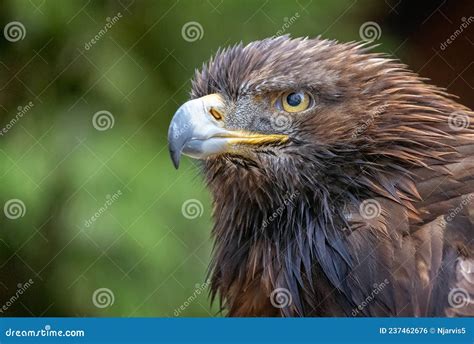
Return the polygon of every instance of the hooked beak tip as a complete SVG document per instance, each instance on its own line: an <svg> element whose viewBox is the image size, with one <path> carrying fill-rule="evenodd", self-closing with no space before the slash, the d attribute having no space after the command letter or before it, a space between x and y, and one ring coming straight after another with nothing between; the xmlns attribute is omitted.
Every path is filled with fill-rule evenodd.
<svg viewBox="0 0 474 344"><path fill-rule="evenodd" d="M171 121L168 132L168 145L171 159L175 168L178 169L182 154L197 158L203 158L213 152L207 150L210 148L202 147L206 144L206 140L213 137L216 133L225 133L225 130L218 125L217 121L209 111L209 109L222 108L223 104L222 96L218 94L210 94L210 95L188 101L179 108L174 115Z"/></svg>
<svg viewBox="0 0 474 344"><path fill-rule="evenodd" d="M179 169L180 160L181 154L179 151L174 150L170 150L170 154L173 165L176 168L174 169Z"/></svg>

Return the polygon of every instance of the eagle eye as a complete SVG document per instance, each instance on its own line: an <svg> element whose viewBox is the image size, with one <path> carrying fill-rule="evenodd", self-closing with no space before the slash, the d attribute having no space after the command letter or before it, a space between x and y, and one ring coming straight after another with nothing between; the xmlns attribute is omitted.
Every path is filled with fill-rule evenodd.
<svg viewBox="0 0 474 344"><path fill-rule="evenodd" d="M307 92L299 91L297 92L287 92L281 95L280 102L282 107L284 111L291 113L301 112L307 109L310 105L310 101L311 99Z"/></svg>

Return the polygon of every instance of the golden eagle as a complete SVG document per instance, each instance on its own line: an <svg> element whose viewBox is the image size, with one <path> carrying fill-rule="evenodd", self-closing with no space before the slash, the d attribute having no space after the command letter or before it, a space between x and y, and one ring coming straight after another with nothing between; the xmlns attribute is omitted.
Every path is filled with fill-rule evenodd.
<svg viewBox="0 0 474 344"><path fill-rule="evenodd" d="M177 110L170 125L168 137L170 153L176 168L182 154L202 160L204 175L213 197L215 247L210 267L212 299L217 296L229 316L474 316L474 112L458 103L442 89L430 85L400 62L370 51L368 44L338 42L320 39L294 39L284 36L234 46L217 52L196 74L192 83L191 99Z"/></svg>

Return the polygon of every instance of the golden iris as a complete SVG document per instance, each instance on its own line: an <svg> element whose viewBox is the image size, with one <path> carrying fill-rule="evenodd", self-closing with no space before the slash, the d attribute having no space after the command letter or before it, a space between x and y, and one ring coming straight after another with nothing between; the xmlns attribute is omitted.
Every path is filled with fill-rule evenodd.
<svg viewBox="0 0 474 344"><path fill-rule="evenodd" d="M283 109L287 112L293 113L303 111L307 109L310 104L310 96L304 92L300 91L298 92L290 92L284 93L281 97L281 102Z"/></svg>

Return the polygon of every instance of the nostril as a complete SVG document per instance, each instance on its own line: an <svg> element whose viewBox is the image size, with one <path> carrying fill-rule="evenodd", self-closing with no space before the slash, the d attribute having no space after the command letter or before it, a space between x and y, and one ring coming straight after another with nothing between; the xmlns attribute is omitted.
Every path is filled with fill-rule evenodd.
<svg viewBox="0 0 474 344"><path fill-rule="evenodd" d="M214 108L211 108L209 111L210 113L216 120L220 121L224 118L223 117L222 113L218 110Z"/></svg>

